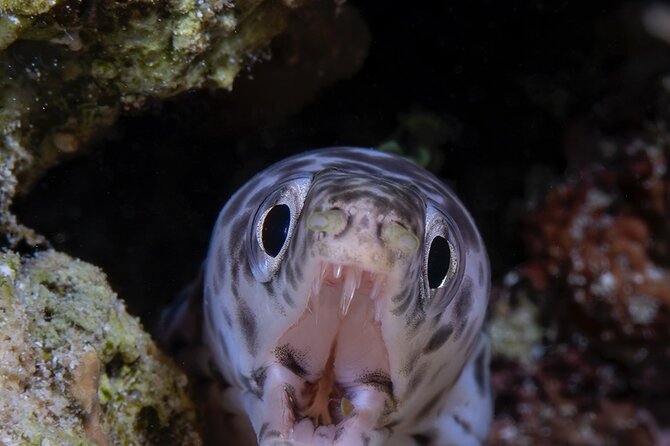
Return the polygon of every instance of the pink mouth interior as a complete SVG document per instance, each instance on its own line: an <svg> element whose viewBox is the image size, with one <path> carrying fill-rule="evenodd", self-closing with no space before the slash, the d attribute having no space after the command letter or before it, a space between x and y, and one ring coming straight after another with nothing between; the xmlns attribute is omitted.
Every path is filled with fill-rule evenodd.
<svg viewBox="0 0 670 446"><path fill-rule="evenodd" d="M297 323L288 330L279 341L279 345L288 345L300 354L306 373L302 389L296 389L293 411L295 418L309 418L315 427L339 425L350 415L367 409L354 404L357 390L365 385L360 381L367 372L380 371L389 372L388 355L381 331L381 321L386 303L382 293L386 285L386 276L363 269L357 266L334 264L322 261L312 283L308 307Z"/></svg>

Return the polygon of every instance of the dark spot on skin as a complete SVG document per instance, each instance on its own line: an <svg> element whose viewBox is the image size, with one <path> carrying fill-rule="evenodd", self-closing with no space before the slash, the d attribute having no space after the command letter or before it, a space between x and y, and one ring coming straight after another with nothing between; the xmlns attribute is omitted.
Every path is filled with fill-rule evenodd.
<svg viewBox="0 0 670 446"><path fill-rule="evenodd" d="M247 391L251 393L255 393L255 391L252 380L248 377L240 373L238 373L238 381L242 384L242 388Z"/></svg>
<svg viewBox="0 0 670 446"><path fill-rule="evenodd" d="M407 376L409 375L417 364L418 359L420 355L420 352L415 350L415 351L410 352L410 354L405 364L402 369L402 373Z"/></svg>
<svg viewBox="0 0 670 446"><path fill-rule="evenodd" d="M472 434L472 427L468 422L457 415L452 415L452 417L456 423L460 425L463 429L463 430L469 434Z"/></svg>
<svg viewBox="0 0 670 446"><path fill-rule="evenodd" d="M486 348L482 348L477 357L475 361L474 368L475 366L474 375L475 381L477 385L480 395L485 395L487 389L487 385L486 381L487 377L487 373Z"/></svg>
<svg viewBox="0 0 670 446"><path fill-rule="evenodd" d="M435 328L440 321L442 315L440 314L436 314L431 320L431 324L430 322L431 329Z"/></svg>
<svg viewBox="0 0 670 446"><path fill-rule="evenodd" d="M411 326L411 331L415 332L420 329L425 321L425 313L423 310L422 306L415 304L410 318L408 320L412 322L407 324Z"/></svg>
<svg viewBox="0 0 670 446"><path fill-rule="evenodd" d="M263 393L264 385L267 375L267 367L259 367L253 371L251 377L253 381L255 386L255 390L253 393L261 400Z"/></svg>
<svg viewBox="0 0 670 446"><path fill-rule="evenodd" d="M440 348L448 341L452 334L454 330L453 326L450 322L446 325L441 327L433 334L424 348L424 353L430 353L434 352Z"/></svg>
<svg viewBox="0 0 670 446"><path fill-rule="evenodd" d="M285 386L284 390L293 409L295 410L296 394L295 388L291 385L285 385Z"/></svg>
<svg viewBox="0 0 670 446"><path fill-rule="evenodd" d="M411 303L409 298L405 298L405 300L399 305L391 310L392 314L395 316L400 316L406 312L409 307L410 303Z"/></svg>
<svg viewBox="0 0 670 446"><path fill-rule="evenodd" d="M402 302L405 298L406 294L402 293L400 293L391 298L392 302L397 303Z"/></svg>
<svg viewBox="0 0 670 446"><path fill-rule="evenodd" d="M455 306L455 317L459 319L465 318L470 310L472 306L473 302L472 295L472 287L473 285L471 277L464 277L460 293L456 301Z"/></svg>
<svg viewBox="0 0 670 446"><path fill-rule="evenodd" d="M246 239L246 231L249 223L250 217L247 213L243 213L242 215L235 219L231 226L229 235L231 243L231 248L237 248L241 245L242 241ZM229 251L233 252L236 250L232 249Z"/></svg>
<svg viewBox="0 0 670 446"><path fill-rule="evenodd" d="M235 212L241 208L246 194L238 193L232 197L232 199L227 202L226 205L228 208L228 210ZM223 230L225 229L228 223L225 218L219 218L218 223L219 227Z"/></svg>
<svg viewBox="0 0 670 446"><path fill-rule="evenodd" d="M478 282L479 286L484 286L486 277L485 276L484 270L484 266L482 262L480 262L478 266Z"/></svg>
<svg viewBox="0 0 670 446"><path fill-rule="evenodd" d="M266 430L263 434L262 438L259 432L259 443L260 443L265 439L277 438L281 437L281 432L278 430Z"/></svg>
<svg viewBox="0 0 670 446"><path fill-rule="evenodd" d="M241 261L239 260L231 263L231 277L230 281L232 285L237 285L239 278L239 270ZM235 259L241 259L241 255L242 249L236 249L231 251L235 254Z"/></svg>
<svg viewBox="0 0 670 446"><path fill-rule="evenodd" d="M279 363L286 368L295 374L300 377L304 377L307 373L306 369L300 364L300 354L287 344L275 348L273 353Z"/></svg>
<svg viewBox="0 0 670 446"><path fill-rule="evenodd" d="M419 368L412 376L408 382L407 393L411 395L411 394L415 392L417 388L423 381L425 377L427 368L427 364L423 363Z"/></svg>
<svg viewBox="0 0 670 446"><path fill-rule="evenodd" d="M339 440L344 432L344 427L339 427L336 431L333 439L335 442Z"/></svg>
<svg viewBox="0 0 670 446"><path fill-rule="evenodd" d="M255 355L258 349L257 342L257 323L254 314L244 302L240 302L237 317L240 328L248 351L251 355Z"/></svg>
<svg viewBox="0 0 670 446"><path fill-rule="evenodd" d="M371 438L370 440L370 438L367 434L363 433L361 435L361 439L363 446L369 446Z"/></svg>
<svg viewBox="0 0 670 446"><path fill-rule="evenodd" d="M385 424L387 425L383 426L391 432L393 432L393 430L399 423L400 425L400 420L395 420Z"/></svg>
<svg viewBox="0 0 670 446"><path fill-rule="evenodd" d="M259 431L258 435L258 439L259 443L262 442L263 438L264 438L269 427L269 423L268 422L264 422L266 423L263 423Z"/></svg>
<svg viewBox="0 0 670 446"><path fill-rule="evenodd" d="M232 281L231 279L231 293L233 297L234 297L236 301L239 301L240 299L239 289L238 288L237 281L233 279Z"/></svg>
<svg viewBox="0 0 670 446"><path fill-rule="evenodd" d="M274 297L275 296L274 283L272 280L271 281L263 283L261 284L263 285L265 289L267 294L272 297Z"/></svg>
<svg viewBox="0 0 670 446"><path fill-rule="evenodd" d="M298 282L302 282L304 276L303 276L301 264L299 263L294 266L294 272ZM296 288L298 287L293 287Z"/></svg>
<svg viewBox="0 0 670 446"><path fill-rule="evenodd" d="M284 301L291 307L295 306L294 305L294 302L288 290L284 290L282 294Z"/></svg>
<svg viewBox="0 0 670 446"><path fill-rule="evenodd" d="M285 273L284 275L286 280L291 287L295 289L296 287L296 282L292 267L290 263L286 265L285 270L284 268Z"/></svg>
<svg viewBox="0 0 670 446"><path fill-rule="evenodd" d="M441 391L430 399L422 408L417 414L415 418L416 422L421 422L436 408L438 403L441 402L443 396Z"/></svg>
<svg viewBox="0 0 670 446"><path fill-rule="evenodd" d="M232 328L232 319L227 309L227 308L224 307L223 311L223 315L225 323L226 323L229 328Z"/></svg>
<svg viewBox="0 0 670 446"><path fill-rule="evenodd" d="M427 434L418 434L412 435L412 439L416 442L417 446L428 446L434 441L433 437L429 434L425 433Z"/></svg>
<svg viewBox="0 0 670 446"><path fill-rule="evenodd" d="M408 297L407 301L411 306L406 316L406 322L407 326L409 326L411 330L415 331L425 320L426 315L422 304L418 294L411 294L408 289Z"/></svg>
<svg viewBox="0 0 670 446"><path fill-rule="evenodd" d="M370 386L374 388L379 391L385 392L389 397L393 398L393 384L390 377L387 373L380 370L375 370L377 371L370 372L363 375L357 379L358 383Z"/></svg>

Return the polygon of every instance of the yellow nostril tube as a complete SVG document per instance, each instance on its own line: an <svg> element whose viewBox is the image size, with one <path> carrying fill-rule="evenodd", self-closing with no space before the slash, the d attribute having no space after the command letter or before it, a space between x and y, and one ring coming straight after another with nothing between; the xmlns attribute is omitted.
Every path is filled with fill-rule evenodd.
<svg viewBox="0 0 670 446"><path fill-rule="evenodd" d="M314 212L310 214L307 220L307 228L316 232L324 232L333 235L339 234L346 228L347 222L347 215L342 209L332 209L331 210L318 212Z"/></svg>
<svg viewBox="0 0 670 446"><path fill-rule="evenodd" d="M382 240L391 248L409 254L415 252L419 247L419 240L417 236L410 231L399 224L394 222L391 222L384 225L381 235Z"/></svg>

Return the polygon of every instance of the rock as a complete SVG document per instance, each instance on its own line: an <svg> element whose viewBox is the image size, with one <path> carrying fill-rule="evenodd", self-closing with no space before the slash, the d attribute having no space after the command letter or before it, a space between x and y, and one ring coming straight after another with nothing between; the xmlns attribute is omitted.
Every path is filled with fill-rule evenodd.
<svg viewBox="0 0 670 446"><path fill-rule="evenodd" d="M136 0L121 2L94 1L85 3L75 0L33 1L0 0L0 180L0 228L12 246L21 238L32 244L45 242L30 230L19 225L9 209L17 188L25 192L42 172L64 157L76 154L103 128L112 124L121 111L130 112L143 107L147 102L205 86L230 89L237 74L254 60L254 55L284 28L288 15L300 2L192 0L171 0L163 2Z"/></svg>
<svg viewBox="0 0 670 446"><path fill-rule="evenodd" d="M201 445L194 408L188 397L186 378L173 363L159 352L136 318L126 313L124 305L110 288L103 273L96 267L53 251L45 251L28 258L9 251L0 256L0 400L0 443L9 445L58 444L83 445L170 445Z"/></svg>

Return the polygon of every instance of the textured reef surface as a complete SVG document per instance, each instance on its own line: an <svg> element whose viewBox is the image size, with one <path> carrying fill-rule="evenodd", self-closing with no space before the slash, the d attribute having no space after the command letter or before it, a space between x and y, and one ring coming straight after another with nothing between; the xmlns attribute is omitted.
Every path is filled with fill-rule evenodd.
<svg viewBox="0 0 670 446"><path fill-rule="evenodd" d="M110 288L102 271L91 265L52 251L45 251L28 258L8 252L0 256L0 412L0 442L5 445L137 445L158 444L201 445L193 406L188 396L186 377L157 348L137 319L127 314L124 305Z"/></svg>

